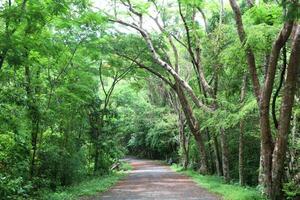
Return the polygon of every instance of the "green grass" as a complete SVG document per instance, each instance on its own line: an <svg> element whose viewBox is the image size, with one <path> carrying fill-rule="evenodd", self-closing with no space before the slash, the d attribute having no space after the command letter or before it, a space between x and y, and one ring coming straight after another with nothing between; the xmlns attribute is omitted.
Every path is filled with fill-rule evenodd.
<svg viewBox="0 0 300 200"><path fill-rule="evenodd" d="M127 162L121 162L120 169L120 170L124 171L128 171L132 170L132 166Z"/></svg>
<svg viewBox="0 0 300 200"><path fill-rule="evenodd" d="M42 198L44 200L72 200L79 199L79 197L84 196L88 196L107 191L107 190L127 174L123 172L114 172L114 173L104 176L98 178L94 178L90 180L84 181L77 185L65 188L63 190L56 192L51 192L47 194L45 193Z"/></svg>
<svg viewBox="0 0 300 200"><path fill-rule="evenodd" d="M248 187L242 187L238 185L230 184L225 184L221 177L213 176L204 176L192 170L188 170L184 171L181 169L183 168L176 165L172 165L171 168L175 171L179 172L186 175L190 177L199 185L211 192L218 194L223 197L224 200L266 200L260 195L259 191L254 188Z"/></svg>

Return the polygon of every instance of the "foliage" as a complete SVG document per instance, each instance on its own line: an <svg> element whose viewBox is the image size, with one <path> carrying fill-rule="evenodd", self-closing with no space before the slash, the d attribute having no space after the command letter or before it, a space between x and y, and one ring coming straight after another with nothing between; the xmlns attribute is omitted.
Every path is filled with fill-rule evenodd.
<svg viewBox="0 0 300 200"><path fill-rule="evenodd" d="M224 183L222 179L220 177L214 176L204 176L194 171L190 170L186 171L182 171L182 168L177 166L178 165L172 165L172 169L176 171L184 174L191 177L194 181L202 187L207 189L212 192L222 195L222 197L226 200L262 200L266 199L262 197L256 189L252 188L245 188L238 185L228 184Z"/></svg>
<svg viewBox="0 0 300 200"><path fill-rule="evenodd" d="M264 82L267 69L268 53L272 47L273 42L285 21L299 18L299 6L292 1L280 3L273 1L264 1L249 7L245 0L241 2L243 24L247 36L243 45L236 30L234 15L226 1L222 7L220 1L194 0L143 1L135 0L109 3L98 10L95 6L96 2L87 0L45 0L17 1L1 0L0 5L0 186L0 199L26 199L35 198L44 191L51 193L43 198L58 199L71 199L83 195L105 190L124 175L111 174L111 166L128 153L141 157L179 161L183 160L182 138L187 137L189 168L199 169L201 160L198 143L192 134L195 124L189 123L188 119L198 123L212 173L216 173L215 161L218 156L214 147L221 148L220 129L225 130L229 155L230 174L233 181L239 178L238 164L240 124L244 122L244 170L247 185L257 185L260 155L259 122L259 113L247 67L246 51L250 46L256 58L257 75L260 82ZM286 164L287 175L283 191L288 198L298 195L299 154L300 150L299 141L299 91L297 91L292 120L292 132L289 136L288 150ZM229 198L261 199L256 190L223 184L219 178L198 175L188 170L187 174L206 187ZM193 117L185 116L175 91L175 81L185 83L183 95L186 99ZM278 88L283 67L284 57L281 52L275 73L274 90ZM203 103L214 108L212 112L206 112L194 106L190 92ZM176 69L174 63L178 58L178 75L182 80L178 81L170 71L163 68L166 63ZM114 17L130 22L131 26L124 28L122 24L113 24ZM147 30L148 37L131 28L136 25ZM279 115L279 105L283 97L280 91L275 108L275 114ZM244 87L246 93L242 101L241 96L244 75L249 78ZM204 79L211 87L212 91L206 92L200 79ZM157 55L153 55L145 38L151 40ZM130 171L130 165L122 163L121 169ZM155 60L156 56L166 62L162 66ZM288 41L286 48L288 58L291 50ZM180 134L180 125L183 125L183 135ZM277 132L272 123L272 134ZM101 175L103 180L92 179ZM289 15L285 16L284 11L291 11ZM83 181L90 177L93 181ZM200 63L197 70L196 61ZM139 24L140 18L144 25ZM179 2L181 10L179 14Z"/></svg>
<svg viewBox="0 0 300 200"><path fill-rule="evenodd" d="M177 136L176 117L170 111L168 108L164 108L148 103L150 100L145 96L145 92L142 88L138 93L138 97L134 95L135 91L129 87L131 85L124 85L118 90L122 91L115 96L118 106L118 112L119 122L121 125L119 131L126 139L125 140L128 144L129 153L137 154L144 157L164 159L171 156L176 151L177 145L176 134Z"/></svg>
<svg viewBox="0 0 300 200"><path fill-rule="evenodd" d="M126 176L126 174L124 173L111 173L111 174L101 177L99 177L84 181L77 185L71 187L65 188L61 188L61 191L54 192L50 193L45 191L41 198L41 199L54 200L73 200L77 199L82 196L89 196L96 195L103 192L107 191L108 189L118 181Z"/></svg>
<svg viewBox="0 0 300 200"><path fill-rule="evenodd" d="M1 4L0 21L2 25L0 37L1 44L0 97L0 174L1 178L0 197L6 199L28 199L40 190L49 189L55 190L59 187L71 185L81 181L93 173L93 160L95 149L93 138L91 136L91 126L86 105L91 103L96 98L103 98L98 89L99 78L96 64L89 64L99 59L99 53L86 56L87 51L95 51L98 47L98 36L105 26L105 20L102 15L93 11L87 1L50 1L23 1L14 1ZM112 164L123 154L118 142L110 133L113 127L109 125L102 134L103 141L100 145L98 174L107 174Z"/></svg>
<svg viewBox="0 0 300 200"><path fill-rule="evenodd" d="M287 199L292 199L296 198L300 195L300 191L299 184L298 186L295 182L291 181L291 182L284 184L283 190L285 193L287 197Z"/></svg>
<svg viewBox="0 0 300 200"><path fill-rule="evenodd" d="M247 11L244 16L245 16L246 20L249 20L251 23L256 24L261 24L263 23L271 26L275 24L281 24L282 22L282 8L275 4L270 4L262 3L260 4L255 6Z"/></svg>

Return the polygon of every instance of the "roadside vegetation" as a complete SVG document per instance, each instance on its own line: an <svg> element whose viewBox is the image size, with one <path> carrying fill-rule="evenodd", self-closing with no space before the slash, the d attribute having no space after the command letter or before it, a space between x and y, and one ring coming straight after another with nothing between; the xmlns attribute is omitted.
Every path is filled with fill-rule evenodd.
<svg viewBox="0 0 300 200"><path fill-rule="evenodd" d="M217 194L221 196L226 200L266 200L266 198L261 194L259 190L253 187L242 187L237 183L227 183L221 178L217 176L202 175L195 171L190 169L185 171L182 167L175 164L170 167L175 171L181 173L190 177L200 186L203 188L205 188L209 191Z"/></svg>
<svg viewBox="0 0 300 200"><path fill-rule="evenodd" d="M128 175L128 173L132 168L132 167L129 163L125 162L121 162L119 168L118 166L118 171L113 171L109 174L98 177L91 177L86 180L72 186L66 187L62 187L58 189L54 192L48 191L44 191L36 198L43 200L74 200L82 198L80 197L85 197L99 195L104 192L106 191L114 185L120 180L124 178Z"/></svg>
<svg viewBox="0 0 300 200"><path fill-rule="evenodd" d="M44 192L41 198L39 199L52 200L75 200L80 198L80 197L97 195L101 193L106 191L122 178L124 178L126 174L118 172L120 173L115 172L101 177L89 179L89 180L81 182L77 185L72 186L58 189L56 192Z"/></svg>

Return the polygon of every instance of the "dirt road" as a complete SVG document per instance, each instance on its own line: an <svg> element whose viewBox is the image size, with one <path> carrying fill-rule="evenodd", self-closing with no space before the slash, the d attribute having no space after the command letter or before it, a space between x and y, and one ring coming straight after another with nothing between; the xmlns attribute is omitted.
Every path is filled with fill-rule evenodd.
<svg viewBox="0 0 300 200"><path fill-rule="evenodd" d="M132 159L128 159L128 163L129 161L133 167L133 168L128 177L121 181L116 185L108 191L98 196L91 197L93 200L97 199L102 200L220 200L221 198L216 195L211 193L200 187L189 178L183 175L174 172L167 166L162 165L155 161L148 160Z"/></svg>

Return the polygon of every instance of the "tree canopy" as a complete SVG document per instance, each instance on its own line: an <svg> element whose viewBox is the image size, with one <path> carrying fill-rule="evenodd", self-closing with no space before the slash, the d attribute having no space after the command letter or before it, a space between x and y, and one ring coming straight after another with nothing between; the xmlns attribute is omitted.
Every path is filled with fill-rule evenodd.
<svg viewBox="0 0 300 200"><path fill-rule="evenodd" d="M163 160L196 170L201 174L222 176L226 183L238 182L243 186L256 186L268 199L297 199L300 195L300 29L299 21L300 11L300 1L246 0L111 0L92 1L88 0L0 0L0 195L0 199L43 199L46 191L57 191L66 186L70 186L92 177L102 176L111 173L113 165L126 155Z"/></svg>

